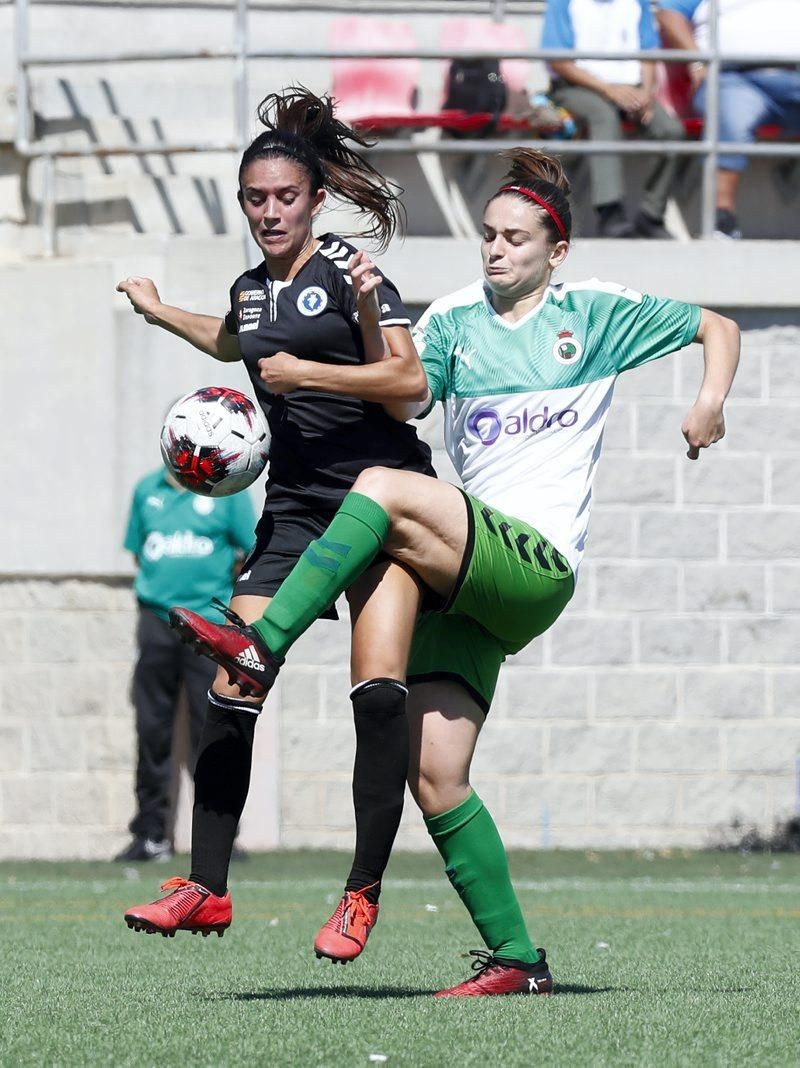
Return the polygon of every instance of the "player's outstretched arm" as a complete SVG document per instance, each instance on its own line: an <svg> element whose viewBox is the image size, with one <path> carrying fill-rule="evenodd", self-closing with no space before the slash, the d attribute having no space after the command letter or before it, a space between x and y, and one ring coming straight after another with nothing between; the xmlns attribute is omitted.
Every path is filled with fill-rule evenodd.
<svg viewBox="0 0 800 1068"><path fill-rule="evenodd" d="M724 402L731 387L739 361L740 345L740 333L738 325L732 320L704 308L695 340L703 344L705 369L702 383L696 401L685 417L681 428L688 445L687 457L695 461L699 456L700 449L709 447L724 436L725 430L723 411Z"/></svg>
<svg viewBox="0 0 800 1068"><path fill-rule="evenodd" d="M272 392L282 394L302 389L345 395L383 405L389 414L399 419L410 418L404 413L405 405L419 403L427 394L427 379L409 331L405 326L381 327L377 290L383 280L367 253L359 252L351 257L348 268L352 282L364 348L365 364L345 366L298 359L289 353L280 352L259 361L260 377Z"/></svg>
<svg viewBox="0 0 800 1068"><path fill-rule="evenodd" d="M407 348L398 345L399 351L392 351L391 357L375 362L349 366L322 363L298 358L284 351L259 360L260 377L270 391L276 394L285 394L301 389L349 396L386 406L420 402L427 393L427 380L409 332L404 328L392 328L392 330L403 330L408 337Z"/></svg>
<svg viewBox="0 0 800 1068"><path fill-rule="evenodd" d="M227 332L223 319L186 311L177 307L167 305L162 302L155 284L149 278L133 276L119 282L115 288L126 295L137 314L143 315L146 321L180 337L207 354L223 362L234 362L242 359L238 339Z"/></svg>

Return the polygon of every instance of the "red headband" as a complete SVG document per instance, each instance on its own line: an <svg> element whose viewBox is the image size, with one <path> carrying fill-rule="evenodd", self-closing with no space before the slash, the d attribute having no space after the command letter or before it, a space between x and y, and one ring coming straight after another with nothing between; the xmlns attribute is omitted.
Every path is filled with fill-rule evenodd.
<svg viewBox="0 0 800 1068"><path fill-rule="evenodd" d="M528 188L520 185L508 185L500 188L499 193L511 192L520 193L532 200L549 214L563 240L568 242L569 240L564 224L561 218L554 208L542 198Z"/></svg>

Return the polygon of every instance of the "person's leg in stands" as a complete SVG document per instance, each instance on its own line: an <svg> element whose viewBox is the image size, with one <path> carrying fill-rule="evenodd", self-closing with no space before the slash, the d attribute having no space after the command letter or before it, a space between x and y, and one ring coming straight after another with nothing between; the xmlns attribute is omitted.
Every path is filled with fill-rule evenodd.
<svg viewBox="0 0 800 1068"><path fill-rule="evenodd" d="M644 195L641 202L640 212L635 221L637 232L646 237L669 237L663 227L665 209L677 177L682 157L671 155L657 155L645 183ZM657 101L653 106L653 113L649 122L640 126L641 137L659 141L679 141L684 139L685 133L681 120L671 114Z"/></svg>
<svg viewBox="0 0 800 1068"><path fill-rule="evenodd" d="M771 106L769 99L753 80L751 76L753 72L741 71L723 71L720 76L719 111L720 140L730 142L753 143L756 129L769 117ZM719 166L717 178L717 233L722 236L741 237L736 218L736 200L742 172L746 169L748 161L747 156L736 154L719 156ZM695 98L695 105L700 113L704 115L708 84L702 83Z"/></svg>
<svg viewBox="0 0 800 1068"><path fill-rule="evenodd" d="M614 237L633 237L633 226L626 217L624 206L624 179L622 161L620 155L608 155L594 154L588 157L591 202L598 216L598 229L601 236ZM615 141L621 140L623 135L622 122L619 111L614 105L594 91L581 87L561 84L551 92L552 99L586 125L590 140Z"/></svg>

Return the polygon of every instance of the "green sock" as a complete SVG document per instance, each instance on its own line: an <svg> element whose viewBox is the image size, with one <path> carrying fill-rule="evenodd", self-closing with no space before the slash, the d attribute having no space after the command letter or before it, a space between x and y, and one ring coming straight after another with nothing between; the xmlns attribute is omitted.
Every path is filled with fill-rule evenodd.
<svg viewBox="0 0 800 1068"><path fill-rule="evenodd" d="M505 850L493 819L474 791L463 803L440 815L424 818L427 828L445 862L447 876L461 898L486 945L495 957L534 963L540 958L531 941L511 882Z"/></svg>
<svg viewBox="0 0 800 1068"><path fill-rule="evenodd" d="M289 648L308 628L369 565L387 537L390 524L389 517L383 508L370 498L352 491L345 498L323 536L310 543L268 606L263 617L252 625L276 656L283 656Z"/></svg>

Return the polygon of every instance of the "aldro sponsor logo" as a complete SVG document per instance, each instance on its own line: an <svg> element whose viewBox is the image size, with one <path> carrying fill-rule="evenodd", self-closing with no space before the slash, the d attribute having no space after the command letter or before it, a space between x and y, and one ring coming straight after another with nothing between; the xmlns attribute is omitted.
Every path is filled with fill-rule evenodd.
<svg viewBox="0 0 800 1068"><path fill-rule="evenodd" d="M166 557L170 558L205 557L212 554L214 547L213 539L205 536L199 536L188 530L165 534L155 531L149 534L143 546L143 557L150 562L156 562Z"/></svg>
<svg viewBox="0 0 800 1068"><path fill-rule="evenodd" d="M576 409L568 408L552 412L546 404L541 411L531 414L524 408L521 413L501 417L497 410L490 408L479 409L470 415L467 422L467 430L485 446L493 445L502 436L535 435L544 430L570 429L578 422L578 413Z"/></svg>

